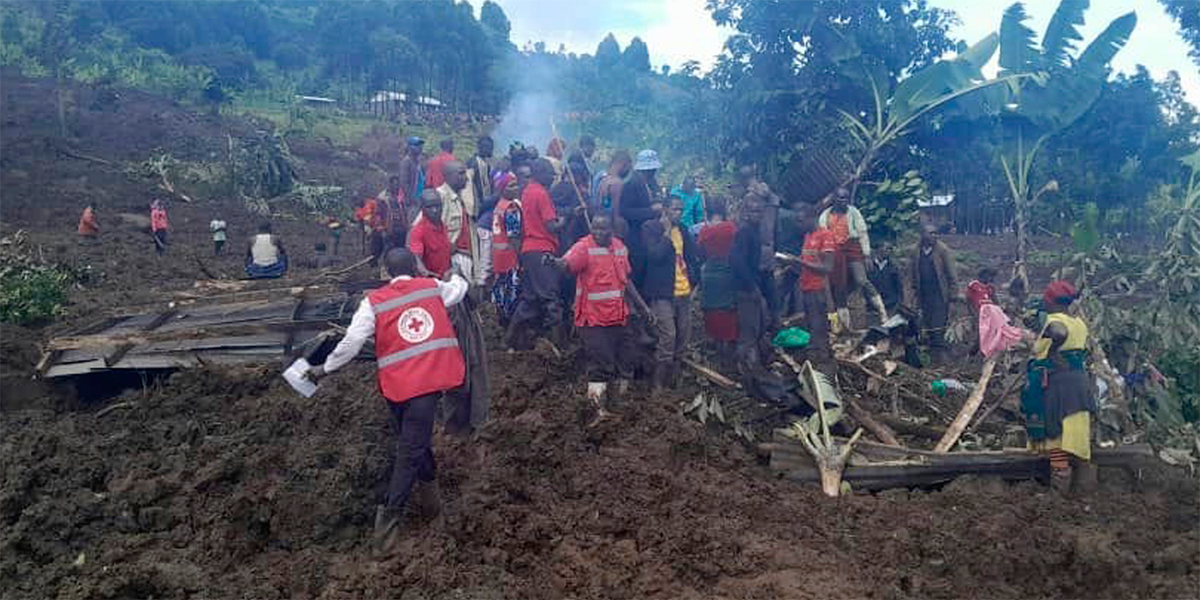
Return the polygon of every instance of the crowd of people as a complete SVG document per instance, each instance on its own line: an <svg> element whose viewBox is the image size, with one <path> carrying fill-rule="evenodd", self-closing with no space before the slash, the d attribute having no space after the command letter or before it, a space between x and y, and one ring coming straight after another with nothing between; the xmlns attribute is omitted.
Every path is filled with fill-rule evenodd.
<svg viewBox="0 0 1200 600"><path fill-rule="evenodd" d="M370 263L384 267L389 283L366 295L338 347L307 374L315 381L345 365L373 336L380 387L395 417L398 456L386 500L377 513L376 540L380 547L394 545L403 509L415 488L424 505L438 505L431 442L436 406L445 397L449 433L468 434L488 417L489 391L481 306L491 303L508 352L542 349L553 354L578 341L588 365L583 402L593 413L590 425L616 418L632 380L644 378L655 392L676 386L683 368L695 364L697 346L707 344L720 369L738 377L747 393L802 409L769 367L775 352L770 335L797 323L809 334L804 357L826 373L837 368L831 342L853 326L848 299L858 292L879 328L904 341L907 362L916 366L950 359L946 333L953 303L963 301L978 318L982 353L1007 349L1024 337L1037 338L1025 402L1032 443L1050 453L1057 478L1087 458L1088 412L1095 404L1081 379L1087 325L1064 312L1076 294L1061 281L1045 292L1049 323L1038 335L1015 329L995 303L995 271L987 269L962 290L953 253L931 227L922 227L916 249L901 266L888 244L872 244L868 222L853 204L851 188L838 187L821 203L786 202L749 168L738 170L735 181L722 191L706 188L702 173L689 173L668 189L659 184L662 161L653 149L612 151L601 170L593 138L585 135L573 145L554 137L540 157L536 147L515 143L499 156L491 137L483 136L469 159L459 159L452 140L441 141L438 154L426 160L423 140L412 136L405 141L398 172L354 213ZM250 277L278 277L289 267L283 244L265 222L246 250L246 270ZM150 215L156 249L166 251L166 210L157 200ZM94 207L87 207L79 223L79 236L98 235ZM227 225L218 219L211 223L215 254L221 254ZM336 255L342 223L327 220ZM701 317L704 342L694 341L696 315ZM925 360L917 344L929 346Z"/></svg>

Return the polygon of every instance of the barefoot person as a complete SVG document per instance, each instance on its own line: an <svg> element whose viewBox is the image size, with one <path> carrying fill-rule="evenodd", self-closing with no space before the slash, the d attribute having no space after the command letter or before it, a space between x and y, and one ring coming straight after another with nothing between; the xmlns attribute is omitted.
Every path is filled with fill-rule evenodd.
<svg viewBox="0 0 1200 600"><path fill-rule="evenodd" d="M375 549L382 553L390 552L398 541L401 517L417 481L418 501L428 514L440 511L440 495L437 490L435 464L431 446L434 422L439 400L444 392L461 386L464 380L465 364L447 309L459 303L467 294L468 282L455 272L445 281L417 276L417 260L411 252L403 248L390 250L383 259L392 282L369 293L361 302L342 340L322 365L311 367L306 376L314 382L343 366L356 356L369 338L374 337L379 387L393 416L392 423L397 440L396 454L384 504L377 507L374 534Z"/></svg>

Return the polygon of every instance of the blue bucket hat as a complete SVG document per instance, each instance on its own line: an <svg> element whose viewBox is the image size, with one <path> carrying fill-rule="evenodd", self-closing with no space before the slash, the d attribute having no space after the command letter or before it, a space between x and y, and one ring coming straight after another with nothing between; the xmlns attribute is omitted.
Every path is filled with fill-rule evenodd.
<svg viewBox="0 0 1200 600"><path fill-rule="evenodd" d="M638 171L643 171L656 170L661 168L662 164L654 150L645 149L638 152L635 162L634 169Z"/></svg>

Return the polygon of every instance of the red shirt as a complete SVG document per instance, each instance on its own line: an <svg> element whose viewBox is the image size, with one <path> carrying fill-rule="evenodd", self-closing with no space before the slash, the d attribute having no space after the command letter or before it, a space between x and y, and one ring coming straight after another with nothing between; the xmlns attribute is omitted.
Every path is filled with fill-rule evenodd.
<svg viewBox="0 0 1200 600"><path fill-rule="evenodd" d="M727 221L705 224L700 230L697 240L698 245L703 249L706 259L727 259L731 251L736 234L737 228L733 222Z"/></svg>
<svg viewBox="0 0 1200 600"><path fill-rule="evenodd" d="M631 271L627 247L615 236L608 247L599 246L589 234L576 243L564 257L568 269L577 276L574 324L578 327L590 326L594 327L621 326L626 324L629 314L629 308L624 295Z"/></svg>
<svg viewBox="0 0 1200 600"><path fill-rule="evenodd" d="M536 181L530 180L522 193L521 202L523 217L524 238L521 250L522 254L541 252L555 253L558 248L558 237L547 229L547 222L554 220L556 216L554 207L546 188Z"/></svg>
<svg viewBox="0 0 1200 600"><path fill-rule="evenodd" d="M451 246L447 231L444 224L435 225L422 215L409 233L408 242L410 251L419 257L427 270L439 276L445 274L451 268Z"/></svg>
<svg viewBox="0 0 1200 600"><path fill-rule="evenodd" d="M445 182L443 168L446 163L456 160L453 154L443 151L428 162L426 169L425 189L435 189L441 186Z"/></svg>
<svg viewBox="0 0 1200 600"><path fill-rule="evenodd" d="M799 286L802 292L814 292L823 290L827 282L827 275L806 266L810 264L824 264L825 254L833 254L837 248L836 236L830 229L818 229L809 233L805 238L801 254L802 265Z"/></svg>

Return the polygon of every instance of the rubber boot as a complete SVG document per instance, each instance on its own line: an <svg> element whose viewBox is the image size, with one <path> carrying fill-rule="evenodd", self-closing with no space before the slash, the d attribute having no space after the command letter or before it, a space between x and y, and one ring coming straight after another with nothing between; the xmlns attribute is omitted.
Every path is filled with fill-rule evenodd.
<svg viewBox="0 0 1200 600"><path fill-rule="evenodd" d="M628 393L630 385L630 380L622 378L617 380L615 385L616 393L617 398L624 398Z"/></svg>
<svg viewBox="0 0 1200 600"><path fill-rule="evenodd" d="M590 427L611 416L606 407L606 403L608 392L608 384L605 382L588 382L587 389L587 399L593 405L596 410L596 415L592 421L587 425Z"/></svg>
<svg viewBox="0 0 1200 600"><path fill-rule="evenodd" d="M878 313L881 325L888 320L888 315L883 300L880 295L876 294L871 297L872 304Z"/></svg>
<svg viewBox="0 0 1200 600"><path fill-rule="evenodd" d="M372 538L372 546L377 557L381 558L385 557L395 550L395 546L399 539L401 520L404 510L391 508L384 505L377 505L374 528Z"/></svg>
<svg viewBox="0 0 1200 600"><path fill-rule="evenodd" d="M838 320L843 331L848 332L852 331L851 320L851 316L848 308L844 307L837 309Z"/></svg>
<svg viewBox="0 0 1200 600"><path fill-rule="evenodd" d="M662 392L666 386L669 375L669 366L665 364L660 363L655 366L652 377L652 392L657 393Z"/></svg>
<svg viewBox="0 0 1200 600"><path fill-rule="evenodd" d="M429 519L433 519L440 515L442 507L442 501L440 492L440 488L435 480L427 482L420 482L417 487L415 499L423 516Z"/></svg>
<svg viewBox="0 0 1200 600"><path fill-rule="evenodd" d="M830 312L826 314L830 325L830 331L831 335L836 337L842 333L842 324L838 312Z"/></svg>

